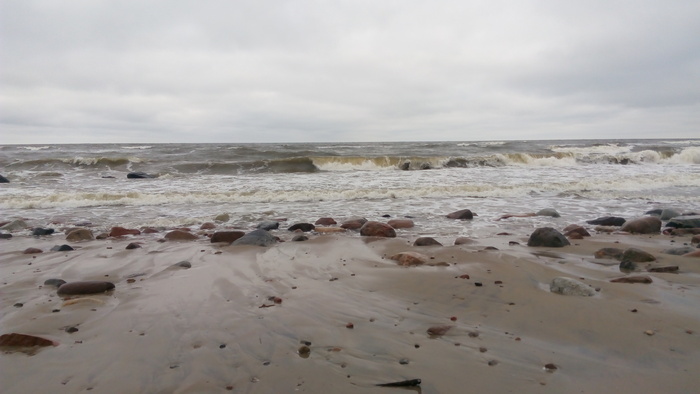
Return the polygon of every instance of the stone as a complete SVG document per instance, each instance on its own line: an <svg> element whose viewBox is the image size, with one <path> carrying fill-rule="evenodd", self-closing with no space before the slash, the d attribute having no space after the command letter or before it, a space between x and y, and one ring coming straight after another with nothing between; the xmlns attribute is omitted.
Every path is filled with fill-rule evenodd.
<svg viewBox="0 0 700 394"><path fill-rule="evenodd" d="M638 268L636 263L629 261L622 261L619 265L619 270L622 272L628 273L629 272L636 271Z"/></svg>
<svg viewBox="0 0 700 394"><path fill-rule="evenodd" d="M11 239L13 237L12 234L6 233L0 233L0 239Z"/></svg>
<svg viewBox="0 0 700 394"><path fill-rule="evenodd" d="M368 221L361 227L360 232L360 236L386 237L396 237L396 233L394 229L387 224L373 221Z"/></svg>
<svg viewBox="0 0 700 394"><path fill-rule="evenodd" d="M293 243L294 242L300 242L307 241L309 238L305 235L297 235L292 238Z"/></svg>
<svg viewBox="0 0 700 394"><path fill-rule="evenodd" d="M132 242L127 245L125 249L127 250L131 250L140 248L142 247L139 243L135 242Z"/></svg>
<svg viewBox="0 0 700 394"><path fill-rule="evenodd" d="M405 266L409 266L422 265L428 263L430 259L429 257L423 254L416 252L410 252L405 252L399 253L390 257L391 261L392 260L398 261L399 265Z"/></svg>
<svg viewBox="0 0 700 394"><path fill-rule="evenodd" d="M623 217L607 216L605 217L601 217L593 220L589 220L585 222L593 225L610 226L623 226L626 221Z"/></svg>
<svg viewBox="0 0 700 394"><path fill-rule="evenodd" d="M695 258L700 257L700 250L697 250L697 251L689 253L682 255L682 257L690 257Z"/></svg>
<svg viewBox="0 0 700 394"><path fill-rule="evenodd" d="M260 223L259 223L256 228L268 231L276 229L278 229L280 224L278 221L264 221Z"/></svg>
<svg viewBox="0 0 700 394"><path fill-rule="evenodd" d="M700 215L684 215L675 217L669 221L666 225L667 227L680 228L700 228Z"/></svg>
<svg viewBox="0 0 700 394"><path fill-rule="evenodd" d="M564 228L564 235L571 238L576 236L577 235L581 237L576 239L580 239L583 237L589 237L590 233L583 227L579 225L573 224Z"/></svg>
<svg viewBox="0 0 700 394"><path fill-rule="evenodd" d="M661 221L658 217L650 216L645 217L628 221L621 227L621 230L631 233L642 234L646 234L659 233L661 228Z"/></svg>
<svg viewBox="0 0 700 394"><path fill-rule="evenodd" d="M195 240L199 238L198 236L189 232L180 230L173 230L165 235L164 238L170 241L188 241Z"/></svg>
<svg viewBox="0 0 700 394"><path fill-rule="evenodd" d="M58 252L65 251L73 251L74 249L69 245L63 244L65 245L57 245L51 248L51 251L60 251Z"/></svg>
<svg viewBox="0 0 700 394"><path fill-rule="evenodd" d="M689 246L685 246L687 247L679 247L662 250L661 253L666 254L672 255L676 255L680 256L689 253L693 252L697 249L696 248Z"/></svg>
<svg viewBox="0 0 700 394"><path fill-rule="evenodd" d="M392 219L386 223L395 229L411 228L415 226L414 222L412 220L408 219Z"/></svg>
<svg viewBox="0 0 700 394"><path fill-rule="evenodd" d="M54 234L55 230L51 228L42 228L38 227L40 228L34 228L32 231L32 235L35 236L42 236Z"/></svg>
<svg viewBox="0 0 700 394"><path fill-rule="evenodd" d="M700 228L665 228L663 232L667 235L675 235L673 236L682 235L696 235L700 234Z"/></svg>
<svg viewBox="0 0 700 394"><path fill-rule="evenodd" d="M536 213L537 216L545 216L557 218L561 216L560 215L555 209L550 208L546 208L541 210Z"/></svg>
<svg viewBox="0 0 700 394"><path fill-rule="evenodd" d="M694 235L691 240L691 244L700 244L700 235Z"/></svg>
<svg viewBox="0 0 700 394"><path fill-rule="evenodd" d="M127 178L130 179L141 179L152 178L156 178L156 176L142 172L131 172L127 174Z"/></svg>
<svg viewBox="0 0 700 394"><path fill-rule="evenodd" d="M455 211L445 216L450 219L465 220L469 220L473 219L474 215L472 211L468 209L462 209L464 210Z"/></svg>
<svg viewBox="0 0 700 394"><path fill-rule="evenodd" d="M681 215L681 212L675 209L669 208L665 209L664 208L660 215L660 219L663 221L667 221Z"/></svg>
<svg viewBox="0 0 700 394"><path fill-rule="evenodd" d="M31 247L26 249L23 252L23 254L37 254L42 253L44 252L40 249Z"/></svg>
<svg viewBox="0 0 700 394"><path fill-rule="evenodd" d="M299 230L303 232L307 232L312 231L316 228L315 227L314 225L310 223L296 223L288 228L288 231L294 231Z"/></svg>
<svg viewBox="0 0 700 394"><path fill-rule="evenodd" d="M662 266L660 267L653 267L648 269L649 272L662 273L675 273L679 271L679 267L677 266Z"/></svg>
<svg viewBox="0 0 700 394"><path fill-rule="evenodd" d="M589 286L579 281L575 280L571 278L563 277L554 278L550 284L550 291L554 293L565 295L580 296L592 296L595 294L595 290Z"/></svg>
<svg viewBox="0 0 700 394"><path fill-rule="evenodd" d="M638 283L647 284L652 283L652 279L650 277L646 276L632 276L630 277L624 277L610 280L610 282L615 283L632 283L630 284Z"/></svg>
<svg viewBox="0 0 700 394"><path fill-rule="evenodd" d="M315 225L320 226L327 226L336 225L337 223L334 219L329 217L324 217L326 218L319 218L315 223Z"/></svg>
<svg viewBox="0 0 700 394"><path fill-rule="evenodd" d="M85 241L90 240L94 240L95 238L92 231L88 229L74 229L69 232L66 236L66 240L72 242Z"/></svg>
<svg viewBox="0 0 700 394"><path fill-rule="evenodd" d="M433 238L431 237L420 237L415 240L414 245L415 246L442 246L442 244Z"/></svg>
<svg viewBox="0 0 700 394"><path fill-rule="evenodd" d="M44 285L49 286L53 286L57 288L66 283L66 281L61 279L53 278L45 280Z"/></svg>
<svg viewBox="0 0 700 394"><path fill-rule="evenodd" d="M571 244L560 232L553 228L549 227L543 227L535 230L530 236L528 242L528 246L535 247L561 247L566 246Z"/></svg>
<svg viewBox="0 0 700 394"><path fill-rule="evenodd" d="M621 257L621 261L628 261L637 263L638 262L648 262L657 260L653 255L645 251L635 248L627 248L623 253Z"/></svg>
<svg viewBox="0 0 700 394"><path fill-rule="evenodd" d="M127 235L140 235L141 231L137 229L128 229L121 227L112 227L109 234L110 237L119 237Z"/></svg>
<svg viewBox="0 0 700 394"><path fill-rule="evenodd" d="M0 175L0 183L10 183L9 179L2 175Z"/></svg>
<svg viewBox="0 0 700 394"><path fill-rule="evenodd" d="M442 325L440 326L434 326L427 329L427 333L432 337L437 337L445 335L447 332L453 328L453 326L447 325Z"/></svg>
<svg viewBox="0 0 700 394"><path fill-rule="evenodd" d="M26 334L14 333L4 334L0 336L0 347L40 347L55 346L57 345L54 341L40 337Z"/></svg>
<svg viewBox="0 0 700 394"><path fill-rule="evenodd" d="M473 244L477 242L477 241L467 237L459 237L455 239L454 244L455 245L460 245Z"/></svg>
<svg viewBox="0 0 700 394"><path fill-rule="evenodd" d="M277 238L276 238L268 232L264 230L254 230L244 235L236 240L231 244L236 245L252 245L264 247L272 245L277 242Z"/></svg>
<svg viewBox="0 0 700 394"><path fill-rule="evenodd" d="M10 231L10 232L18 230L22 230L28 227L29 227L25 221L21 220L18 219L5 224L1 227L0 228L1 229L6 231Z"/></svg>
<svg viewBox="0 0 700 394"><path fill-rule="evenodd" d="M216 228L216 224L212 222L204 222L200 227L201 230L209 230L214 229Z"/></svg>
<svg viewBox="0 0 700 394"><path fill-rule="evenodd" d="M230 215L226 213L222 214L219 214L213 219L217 222L228 222L230 219Z"/></svg>
<svg viewBox="0 0 700 394"><path fill-rule="evenodd" d="M351 219L346 221L341 224L341 228L353 230L359 230L368 220L364 218L354 218L356 219Z"/></svg>
<svg viewBox="0 0 700 394"><path fill-rule="evenodd" d="M594 253L594 257L600 259L610 259L621 260L624 250L617 248L602 248Z"/></svg>
<svg viewBox="0 0 700 394"><path fill-rule="evenodd" d="M75 282L69 282L62 285L58 288L58 295L72 295L95 294L106 292L115 288L115 286L112 282L102 281L79 281Z"/></svg>
<svg viewBox="0 0 700 394"><path fill-rule="evenodd" d="M172 267L177 268L181 268L188 269L192 267L191 263L187 261L181 261L173 265L172 266Z"/></svg>
<svg viewBox="0 0 700 394"><path fill-rule="evenodd" d="M246 232L240 231L217 231L212 235L211 240L212 243L222 242L231 243L244 236Z"/></svg>

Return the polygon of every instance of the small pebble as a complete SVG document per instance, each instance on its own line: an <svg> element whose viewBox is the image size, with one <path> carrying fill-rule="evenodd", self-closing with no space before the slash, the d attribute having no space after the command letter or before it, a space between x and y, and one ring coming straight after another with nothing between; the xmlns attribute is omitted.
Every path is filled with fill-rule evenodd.
<svg viewBox="0 0 700 394"><path fill-rule="evenodd" d="M547 372L553 372L559 368L554 364L552 363L548 363L547 365L546 363L544 367Z"/></svg>
<svg viewBox="0 0 700 394"><path fill-rule="evenodd" d="M483 353L487 352L487 348L483 347L480 347L479 350L482 354Z"/></svg>
<svg viewBox="0 0 700 394"><path fill-rule="evenodd" d="M409 360L405 358L403 358L399 360L399 362L401 365L405 365L409 364Z"/></svg>
<svg viewBox="0 0 700 394"><path fill-rule="evenodd" d="M65 332L70 333L74 333L79 331L80 330L76 327L70 326L72 327L67 327L65 330Z"/></svg>
<svg viewBox="0 0 700 394"><path fill-rule="evenodd" d="M19 308L23 307L23 303L15 303L13 306L17 308Z"/></svg>
<svg viewBox="0 0 700 394"><path fill-rule="evenodd" d="M351 329L355 328L354 327L354 324L352 323L347 323L346 326L346 328Z"/></svg>
<svg viewBox="0 0 700 394"><path fill-rule="evenodd" d="M494 360L490 360L489 362L488 360L488 365L490 366L494 366L498 364L498 361Z"/></svg>
<svg viewBox="0 0 700 394"><path fill-rule="evenodd" d="M643 332L645 333L645 334L649 336L652 336L656 333L652 330L647 330Z"/></svg>

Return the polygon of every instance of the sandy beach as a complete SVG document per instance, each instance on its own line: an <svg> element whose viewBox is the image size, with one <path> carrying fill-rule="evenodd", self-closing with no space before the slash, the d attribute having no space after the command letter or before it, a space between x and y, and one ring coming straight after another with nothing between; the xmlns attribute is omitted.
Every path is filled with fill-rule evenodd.
<svg viewBox="0 0 700 394"><path fill-rule="evenodd" d="M663 249L691 244L691 236L610 234L591 231L592 235L562 248L527 247L528 233L493 236L453 247L454 239L438 239L444 246L412 246L416 236L399 233L397 238L360 237L357 233L327 234L308 233L308 242L289 242L295 233L278 231L283 242L267 247L214 244L204 235L191 242L160 242L165 232L70 243L61 232L42 237L18 236L2 241L2 332L34 335L54 341L56 346L28 349L6 348L0 358L4 392L196 393L223 392L254 393L379 393L402 392L443 393L478 392L557 393L645 392L690 393L699 387L700 351L700 259L660 253ZM605 247L638 248L653 254L658 261L639 265L641 270L656 266L679 266L676 273L621 273L616 260L594 258L594 252ZM58 297L56 287L43 283L52 277L72 281L100 280L115 283L115 289L102 294ZM549 283L559 275L576 279L596 289L592 297L552 294ZM430 257L428 265L401 266L389 256L412 250ZM643 274L653 279L651 284L611 283L612 279ZM375 385L421 378L421 385L401 388ZM50 252L52 246L69 243L74 251ZM141 249L125 250L130 242L141 242ZM28 247L40 248L44 253L23 254ZM191 269L175 265L182 261L190 262ZM508 220L498 224L508 232Z"/></svg>

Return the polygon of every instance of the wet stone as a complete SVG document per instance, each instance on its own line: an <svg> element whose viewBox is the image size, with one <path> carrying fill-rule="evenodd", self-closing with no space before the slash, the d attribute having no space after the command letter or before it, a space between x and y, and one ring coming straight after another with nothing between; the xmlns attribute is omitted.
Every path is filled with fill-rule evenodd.
<svg viewBox="0 0 700 394"><path fill-rule="evenodd" d="M80 281L76 282L72 282L61 285L58 290L58 295L71 295L94 294L102 293L114 289L115 287L114 283L103 281Z"/></svg>
<svg viewBox="0 0 700 394"><path fill-rule="evenodd" d="M75 249L69 245L65 244L63 245L56 245L53 247L52 247L51 251L72 251Z"/></svg>

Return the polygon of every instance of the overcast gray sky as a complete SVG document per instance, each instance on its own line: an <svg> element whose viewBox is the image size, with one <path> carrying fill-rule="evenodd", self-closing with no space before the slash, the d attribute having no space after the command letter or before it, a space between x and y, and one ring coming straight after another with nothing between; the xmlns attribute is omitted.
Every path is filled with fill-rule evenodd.
<svg viewBox="0 0 700 394"><path fill-rule="evenodd" d="M289 1L198 1L0 0L0 143L147 142L257 142L639 138L700 138L700 1L694 0L549 0L419 1L415 0Z"/></svg>

